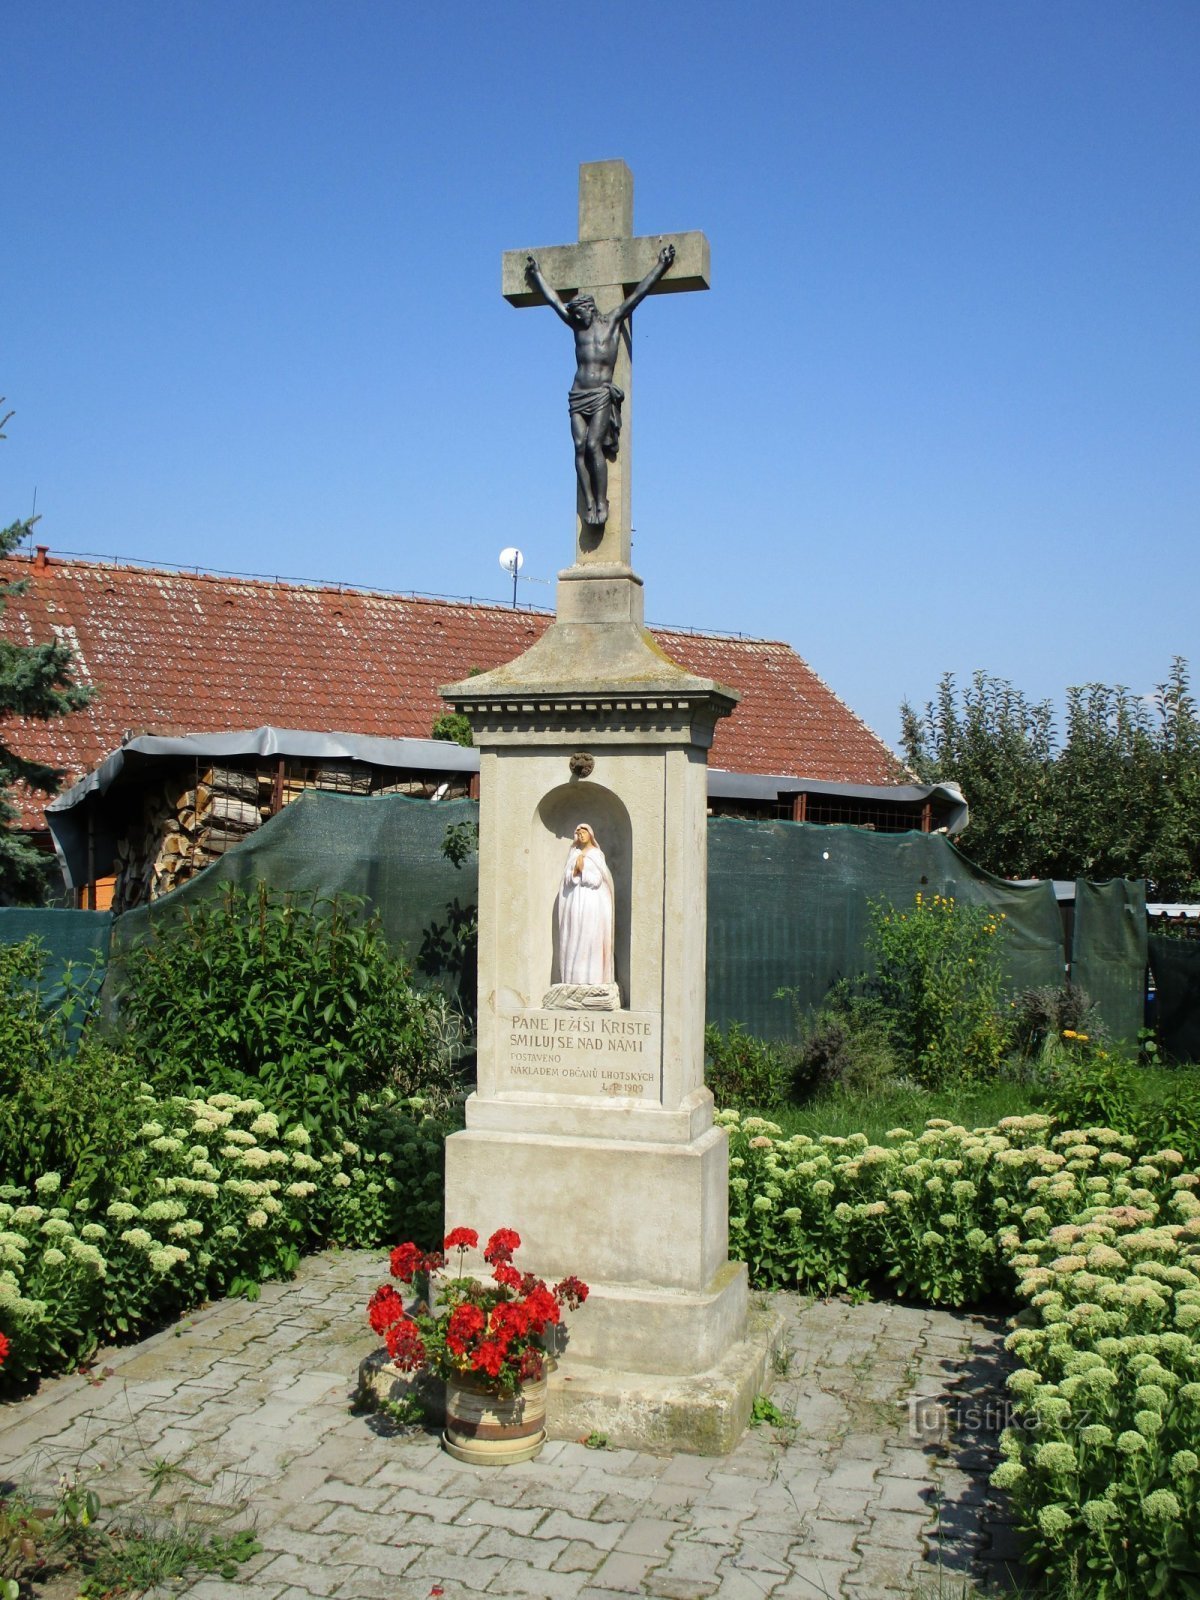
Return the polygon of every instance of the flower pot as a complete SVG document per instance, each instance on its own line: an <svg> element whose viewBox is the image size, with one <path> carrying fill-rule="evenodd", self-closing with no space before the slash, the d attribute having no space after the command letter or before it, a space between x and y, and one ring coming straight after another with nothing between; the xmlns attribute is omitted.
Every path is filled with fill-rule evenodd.
<svg viewBox="0 0 1200 1600"><path fill-rule="evenodd" d="M545 1424L547 1384L545 1378L524 1384L513 1396L501 1396L485 1384L467 1377L453 1377L446 1381L446 1423L442 1446L457 1460L482 1465L505 1465L533 1459L539 1454L546 1440Z"/></svg>

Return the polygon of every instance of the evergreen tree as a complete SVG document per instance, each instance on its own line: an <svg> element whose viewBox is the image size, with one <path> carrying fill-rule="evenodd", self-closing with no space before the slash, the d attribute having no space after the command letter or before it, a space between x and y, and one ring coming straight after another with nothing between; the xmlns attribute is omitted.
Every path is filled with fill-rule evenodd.
<svg viewBox="0 0 1200 1600"><path fill-rule="evenodd" d="M50 720L85 706L93 691L72 682L73 657L70 647L60 642L23 646L0 637L0 719L27 718ZM42 899L46 885L47 859L12 828L21 813L9 791L18 782L51 795L58 791L63 775L62 771L18 755L5 739L0 739L0 903L36 903ZM8 556L31 531L34 519L15 523L0 532L0 557ZM25 580L0 585L0 607L27 587Z"/></svg>

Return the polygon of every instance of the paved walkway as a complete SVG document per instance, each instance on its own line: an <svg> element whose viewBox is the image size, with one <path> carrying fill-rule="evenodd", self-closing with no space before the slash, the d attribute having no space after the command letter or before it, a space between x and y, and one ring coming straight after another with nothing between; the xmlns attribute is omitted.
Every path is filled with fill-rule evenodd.
<svg viewBox="0 0 1200 1600"><path fill-rule="evenodd" d="M332 1252L306 1260L293 1283L267 1286L259 1302L228 1301L202 1310L135 1346L107 1354L91 1377L54 1379L28 1400L0 1408L0 1475L45 1486L65 1471L88 1478L108 1510L194 1516L230 1530L253 1523L264 1547L233 1583L206 1577L185 1590L190 1600L426 1600L430 1596L532 1596L539 1600L626 1600L630 1594L673 1600L866 1600L887 1595L958 1600L974 1580L996 1580L1017 1549L986 1480L993 1462L1004 1366L1000 1321L880 1303L812 1302L786 1295L793 1354L771 1397L796 1426L752 1428L729 1458L666 1457L551 1442L537 1461L505 1469L475 1469L452 1461L429 1434L399 1430L385 1419L354 1414L349 1404L358 1362L376 1343L363 1321L365 1299L384 1273L375 1252ZM935 1443L946 1413L952 1418L948 1442Z"/></svg>

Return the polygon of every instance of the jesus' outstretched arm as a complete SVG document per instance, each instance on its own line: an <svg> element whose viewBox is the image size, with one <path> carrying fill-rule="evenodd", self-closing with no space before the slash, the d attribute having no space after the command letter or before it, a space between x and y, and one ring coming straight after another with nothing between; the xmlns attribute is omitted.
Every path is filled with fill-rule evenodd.
<svg viewBox="0 0 1200 1600"><path fill-rule="evenodd" d="M538 262L534 256L529 255L526 262L526 277L537 287L551 307L564 322L570 324L571 319L560 297L544 278Z"/></svg>
<svg viewBox="0 0 1200 1600"><path fill-rule="evenodd" d="M676 252L674 245L668 244L661 249L656 264L632 291L613 315L614 320L624 320L665 274L674 261Z"/></svg>

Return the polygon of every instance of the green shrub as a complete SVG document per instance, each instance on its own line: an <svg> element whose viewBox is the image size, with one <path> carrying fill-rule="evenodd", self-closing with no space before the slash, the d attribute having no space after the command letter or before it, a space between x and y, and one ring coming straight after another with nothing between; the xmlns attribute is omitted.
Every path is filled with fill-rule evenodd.
<svg viewBox="0 0 1200 1600"><path fill-rule="evenodd" d="M799 1017L799 1042L795 1052L793 1091L799 1098L835 1089L852 1094L869 1093L893 1083L902 1075L891 1040L888 1018L878 1002L838 986L821 1009L810 1017Z"/></svg>
<svg viewBox="0 0 1200 1600"><path fill-rule="evenodd" d="M888 1015L891 1034L906 1070L926 1087L936 1087L959 1078L985 1078L995 1073L1007 1045L1006 1026L1001 1017L1003 978L1000 956L1004 935L1004 914L936 894L929 897L918 891L912 906L904 912L886 903L871 904L872 930L867 943L877 962L875 989Z"/></svg>
<svg viewBox="0 0 1200 1600"><path fill-rule="evenodd" d="M747 1033L740 1023L734 1021L724 1033L713 1024L705 1028L705 1080L718 1106L725 1108L773 1107L787 1100L791 1092L795 1070L795 1049L785 1043L761 1040Z"/></svg>
<svg viewBox="0 0 1200 1600"><path fill-rule="evenodd" d="M406 964L389 948L377 919L364 919L360 901L274 892L261 882L249 889L227 884L220 898L201 902L153 925L148 935L118 956L119 1027L123 1045L139 1059L156 1087L179 1092L228 1092L239 1098L262 1097L278 1113L312 1131L350 1126L357 1097L389 1087L404 1095L421 1094L447 1104L458 1090L452 1053L441 1047L444 1001L413 989Z"/></svg>
<svg viewBox="0 0 1200 1600"><path fill-rule="evenodd" d="M1106 1036L1097 1005L1083 988L1070 982L1057 986L1042 986L1028 988L1015 995L1010 1005L1009 1024L1012 1044L1021 1056L1028 1059L1037 1057L1046 1047L1062 1039L1065 1034L1070 1037L1085 1036L1098 1044L1104 1043Z"/></svg>

